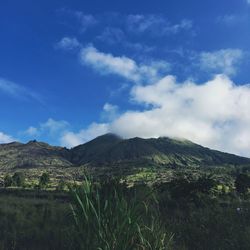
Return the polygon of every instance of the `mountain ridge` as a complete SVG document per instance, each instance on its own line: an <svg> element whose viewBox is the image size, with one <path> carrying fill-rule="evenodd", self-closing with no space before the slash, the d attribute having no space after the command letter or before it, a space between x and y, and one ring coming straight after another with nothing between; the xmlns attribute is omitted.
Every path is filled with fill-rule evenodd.
<svg viewBox="0 0 250 250"><path fill-rule="evenodd" d="M146 166L184 167L195 166L243 165L250 164L250 159L232 154L222 152L204 147L185 139L174 139L167 137L152 138L146 139L136 137L128 139L124 139L117 135L109 133L98 137L88 142L69 149L58 146L52 146L46 143L34 140L27 143L13 142L4 144L0 144L0 169L7 168L23 168L54 167L91 166L95 167L110 166L129 166L133 167Z"/></svg>

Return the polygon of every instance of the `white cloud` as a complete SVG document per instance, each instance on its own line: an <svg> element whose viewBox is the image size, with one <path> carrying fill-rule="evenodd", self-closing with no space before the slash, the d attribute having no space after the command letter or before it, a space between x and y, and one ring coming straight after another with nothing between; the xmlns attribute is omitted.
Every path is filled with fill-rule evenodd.
<svg viewBox="0 0 250 250"><path fill-rule="evenodd" d="M73 37L74 38L68 37L64 37L56 44L56 48L67 50L72 50L77 49L81 47L81 45L77 39Z"/></svg>
<svg viewBox="0 0 250 250"><path fill-rule="evenodd" d="M233 75L237 72L237 67L241 61L243 57L243 51L239 49L222 49L224 50L220 50L212 52L202 52L200 55L200 59L199 61L201 69L217 73L223 73L229 75Z"/></svg>
<svg viewBox="0 0 250 250"><path fill-rule="evenodd" d="M14 141L14 138L13 137L2 132L0 132L0 143L9 143Z"/></svg>
<svg viewBox="0 0 250 250"><path fill-rule="evenodd" d="M174 76L167 76L155 83L147 86L137 85L132 88L131 93L132 99L144 108L142 111L128 111L116 117L111 121L107 123L93 123L87 128L76 133L70 132L65 133L61 139L61 144L69 146L74 146L85 142L92 139L97 136L109 132L116 133L126 138L136 137L137 136L145 138L164 136L181 138L185 138L202 145L212 148L245 156L250 156L250 114L249 110L250 104L250 84L244 85L235 85L226 75L217 75L213 80L200 84L190 81L178 83ZM113 110L113 106L104 105L106 110Z"/></svg>
<svg viewBox="0 0 250 250"><path fill-rule="evenodd" d="M109 130L108 124L103 123L101 124L93 123L86 129L84 129L76 133L69 131L65 132L61 138L61 145L68 147L73 147L86 142L98 136L106 133L109 132L108 128Z"/></svg>
<svg viewBox="0 0 250 250"><path fill-rule="evenodd" d="M250 115L249 111L250 103L250 85L236 86L230 79L223 75L218 75L212 80L200 85L192 82L177 83L174 77L168 76L154 84L146 86L137 86L133 87L131 94L134 100L145 107L145 111L128 111L112 122L109 130L125 137L131 137L138 136L146 138L151 137L165 136L186 138L200 144L221 150L227 151L244 155L250 156Z"/></svg>
<svg viewBox="0 0 250 250"><path fill-rule="evenodd" d="M0 79L0 92L2 92L17 99L27 100L28 99L32 99L42 103L42 100L40 96L36 93L26 88L8 80L1 78Z"/></svg>
<svg viewBox="0 0 250 250"><path fill-rule="evenodd" d="M145 81L152 82L158 79L162 74L167 72L170 68L169 63L162 61L158 61L154 62L154 61L148 64L137 64L134 60L127 57L123 56L118 57L111 54L98 51L95 47L91 46L87 46L81 50L81 60L83 64L93 67L97 71L102 74L113 74L118 75L128 80L135 82L141 82Z"/></svg>

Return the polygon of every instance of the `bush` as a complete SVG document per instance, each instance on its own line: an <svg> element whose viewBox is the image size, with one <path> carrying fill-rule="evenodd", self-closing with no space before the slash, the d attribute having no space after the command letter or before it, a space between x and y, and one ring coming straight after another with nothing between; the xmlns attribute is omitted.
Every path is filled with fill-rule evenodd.
<svg viewBox="0 0 250 250"><path fill-rule="evenodd" d="M58 191L64 191L67 186L67 183L62 179L60 179L56 188Z"/></svg>
<svg viewBox="0 0 250 250"><path fill-rule="evenodd" d="M248 189L249 187L250 189L250 176L248 174L242 173L243 174L239 174L236 178L235 183L236 190L240 193L247 193Z"/></svg>
<svg viewBox="0 0 250 250"><path fill-rule="evenodd" d="M13 181L11 176L10 175L6 175L4 178L4 187L9 187L13 185Z"/></svg>
<svg viewBox="0 0 250 250"><path fill-rule="evenodd" d="M47 187L47 184L48 186L50 180L49 175L48 173L44 173L40 176L39 183L39 187L43 188L46 187Z"/></svg>
<svg viewBox="0 0 250 250"><path fill-rule="evenodd" d="M24 174L20 172L16 172L12 177L12 181L14 186L21 187L23 187L25 183L25 179Z"/></svg>

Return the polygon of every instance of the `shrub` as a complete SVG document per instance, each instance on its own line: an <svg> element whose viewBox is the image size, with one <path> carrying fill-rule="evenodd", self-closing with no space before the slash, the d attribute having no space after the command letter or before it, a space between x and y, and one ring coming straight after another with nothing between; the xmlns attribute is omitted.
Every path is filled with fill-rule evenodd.
<svg viewBox="0 0 250 250"><path fill-rule="evenodd" d="M20 187L24 186L25 182L25 178L23 173L19 172L16 172L12 177L12 181L14 186Z"/></svg>
<svg viewBox="0 0 250 250"><path fill-rule="evenodd" d="M48 185L50 180L49 175L48 173L44 173L40 176L39 183L39 187L43 187L42 188L47 186Z"/></svg>
<svg viewBox="0 0 250 250"><path fill-rule="evenodd" d="M6 175L4 178L4 185L5 187L9 187L13 185L13 181L11 176L10 175Z"/></svg>
<svg viewBox="0 0 250 250"><path fill-rule="evenodd" d="M65 190L66 186L67 188L67 183L62 179L60 179L56 188L58 191L61 191Z"/></svg>
<svg viewBox="0 0 250 250"><path fill-rule="evenodd" d="M240 193L246 193L250 187L250 176L248 174L242 173L243 174L239 174L236 178L235 183L236 190Z"/></svg>

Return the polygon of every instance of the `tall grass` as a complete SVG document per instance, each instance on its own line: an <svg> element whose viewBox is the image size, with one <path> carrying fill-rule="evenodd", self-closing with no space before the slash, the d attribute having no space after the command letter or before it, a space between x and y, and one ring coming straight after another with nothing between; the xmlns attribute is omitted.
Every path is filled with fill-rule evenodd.
<svg viewBox="0 0 250 250"><path fill-rule="evenodd" d="M160 250L171 249L172 241L173 236L167 232L161 224L157 212L149 206L148 200L153 198L146 194L143 202L134 191L129 190L117 182L108 182L97 185L93 183L90 179L86 178L82 186L71 191L73 200L71 207L74 218L79 248L89 250L95 249L102 250L128 250L132 249L151 250Z"/></svg>

